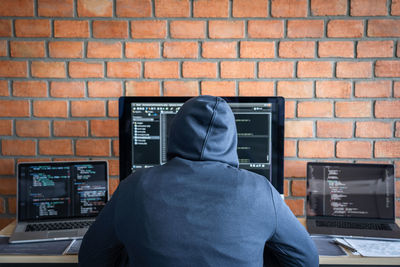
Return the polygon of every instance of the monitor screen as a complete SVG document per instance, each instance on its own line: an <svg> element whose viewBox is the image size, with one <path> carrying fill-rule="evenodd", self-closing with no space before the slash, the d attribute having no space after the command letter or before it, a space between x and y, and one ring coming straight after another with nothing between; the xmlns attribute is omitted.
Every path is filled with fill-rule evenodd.
<svg viewBox="0 0 400 267"><path fill-rule="evenodd" d="M19 192L18 197L18 213L20 221L55 218L95 217L104 206L108 198L107 161L96 161L94 162L58 162L36 163L21 163L18 167L18 188Z"/></svg>
<svg viewBox="0 0 400 267"><path fill-rule="evenodd" d="M224 97L232 109L236 122L238 138L238 146L237 151L239 159L239 167L262 175L268 179L279 192L283 194L283 165L284 121L284 99L280 97ZM188 97L120 97L119 104L120 170L120 179L123 179L136 170L161 165L167 162L167 154L168 132L173 118Z"/></svg>

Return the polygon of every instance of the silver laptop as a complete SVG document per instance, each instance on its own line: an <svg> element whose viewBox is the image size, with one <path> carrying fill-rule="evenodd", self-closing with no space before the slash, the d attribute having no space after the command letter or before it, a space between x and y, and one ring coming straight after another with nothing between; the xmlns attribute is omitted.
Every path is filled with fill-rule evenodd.
<svg viewBox="0 0 400 267"><path fill-rule="evenodd" d="M400 238L400 228L396 225L395 218L395 192L394 169L393 165L389 164L364 164L342 163L307 163L307 198L306 219L307 229L311 235L349 236L356 237L381 238L391 238L396 239Z"/></svg>
<svg viewBox="0 0 400 267"><path fill-rule="evenodd" d="M90 225L100 211L105 205L108 199L108 168L107 161L88 161L84 162L56 162L22 163L18 164L17 187L17 225L12 235L9 240L10 243L15 243L45 241L57 240L76 239L82 238Z"/></svg>

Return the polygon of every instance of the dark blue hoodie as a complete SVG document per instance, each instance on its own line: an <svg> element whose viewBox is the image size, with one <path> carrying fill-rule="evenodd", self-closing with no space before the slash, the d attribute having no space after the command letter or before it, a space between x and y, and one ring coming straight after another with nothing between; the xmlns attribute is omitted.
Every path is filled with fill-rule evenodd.
<svg viewBox="0 0 400 267"><path fill-rule="evenodd" d="M79 263L83 266L111 266L118 265L167 267L194 266L247 266L263 266L263 262L272 262L286 266L318 266L318 256L314 245L308 234L284 202L279 194L263 176L238 168L237 137L234 116L228 104L221 98L209 96L200 96L185 103L173 120L168 143L168 162L164 165L135 172L121 183L110 201L102 211L85 236L79 254Z"/></svg>

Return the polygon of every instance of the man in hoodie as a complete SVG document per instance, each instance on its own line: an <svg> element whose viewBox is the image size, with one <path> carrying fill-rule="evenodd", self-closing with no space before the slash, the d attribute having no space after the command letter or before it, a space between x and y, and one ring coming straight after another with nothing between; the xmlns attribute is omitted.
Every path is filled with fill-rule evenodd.
<svg viewBox="0 0 400 267"><path fill-rule="evenodd" d="M137 171L122 181L112 198L99 215L84 237L79 254L79 263L83 266L113 266L118 265L167 267L196 266L263 266L267 261L284 266L318 266L318 255L313 242L304 228L299 222L267 179L257 174L238 168L237 143L237 136L234 116L229 106L222 98L209 96L200 96L187 101L181 108L173 120L168 143L168 162L164 165Z"/></svg>

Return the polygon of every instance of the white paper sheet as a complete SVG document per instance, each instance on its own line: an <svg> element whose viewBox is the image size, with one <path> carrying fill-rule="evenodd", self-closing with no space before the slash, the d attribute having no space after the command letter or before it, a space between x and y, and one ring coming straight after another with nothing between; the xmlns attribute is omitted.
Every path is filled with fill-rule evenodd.
<svg viewBox="0 0 400 267"><path fill-rule="evenodd" d="M358 239L344 238L347 243L363 256L368 257L400 257L400 241L386 241L366 239Z"/></svg>

